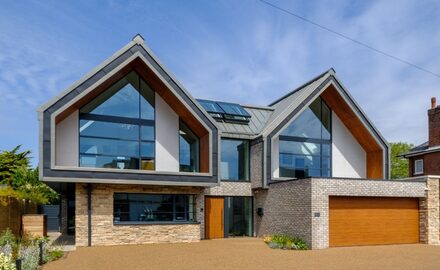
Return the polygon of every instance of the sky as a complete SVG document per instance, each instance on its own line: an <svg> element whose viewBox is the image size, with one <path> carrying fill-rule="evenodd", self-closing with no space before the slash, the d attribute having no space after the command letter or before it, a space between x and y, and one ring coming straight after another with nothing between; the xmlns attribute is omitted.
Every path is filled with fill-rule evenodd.
<svg viewBox="0 0 440 270"><path fill-rule="evenodd" d="M0 18L0 150L8 150L19 144L32 151L33 165L38 163L38 133L37 108L68 87L130 41L138 32L143 36L147 44L165 65L194 97L248 104L267 105L279 97L332 67L345 86L387 140L391 142L401 141L417 144L427 141L427 110L432 96L440 97L440 78L395 61L270 7L257 0L181 1L142 1L118 0L98 1L82 0L74 1L1 1ZM362 42L440 74L440 1L397 0L377 1L289 1L267 0L277 5Z"/></svg>

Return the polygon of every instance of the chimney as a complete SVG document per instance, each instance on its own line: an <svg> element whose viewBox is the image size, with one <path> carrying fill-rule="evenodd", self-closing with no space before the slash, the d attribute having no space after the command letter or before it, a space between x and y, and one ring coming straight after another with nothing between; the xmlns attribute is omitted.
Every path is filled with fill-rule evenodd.
<svg viewBox="0 0 440 270"><path fill-rule="evenodd" d="M428 122L429 130L429 147L440 146L440 106L437 106L435 97L431 97L431 109L428 110L428 118L429 124Z"/></svg>

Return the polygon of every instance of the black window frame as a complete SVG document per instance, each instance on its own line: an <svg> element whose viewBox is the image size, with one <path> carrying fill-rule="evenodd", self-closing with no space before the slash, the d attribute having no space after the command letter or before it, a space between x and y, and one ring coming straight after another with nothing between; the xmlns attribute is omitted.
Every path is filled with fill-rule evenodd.
<svg viewBox="0 0 440 270"><path fill-rule="evenodd" d="M155 123L156 119L155 92L151 89L153 92L153 96L154 120L141 118L142 116L141 96L142 96L141 90L134 87L139 93L139 118L123 117L119 116L105 115L89 113L82 113L81 111L82 107L87 106L88 102L79 109L78 126L78 167L87 168L110 169L103 167L95 167L81 166L81 160L82 156L87 156L94 157L100 156L115 157L115 155L81 153L81 138L85 138L104 139L117 141L138 142L138 155L132 158L138 158L138 168L125 168L120 170L156 171L156 128ZM85 135L81 135L79 128L81 127L81 120L97 121L101 122L125 124L134 125L138 126L138 140L128 139L124 139L113 137L106 137ZM153 166L152 170L142 169L142 143L153 143L153 156L148 158L152 160ZM152 140L148 140L142 139L142 127L145 126L153 127L154 132ZM144 84L148 85L139 73L133 70L132 70L123 77L124 78L133 72L137 75L138 82L138 86L141 87L143 81ZM103 93L120 82L119 80L108 87ZM110 168L114 170L119 168ZM116 93L122 89L122 88L115 92Z"/></svg>
<svg viewBox="0 0 440 270"><path fill-rule="evenodd" d="M131 225L135 224L144 225L159 225L164 224L162 225L177 224L195 224L199 223L197 220L197 195L193 194L181 194L147 193L141 193L119 192L113 192L113 225ZM139 196L139 195L147 197L148 196L170 196L173 198L172 207L172 212L166 212L171 213L173 217L172 221L147 221L149 220L143 221L116 221L116 202L115 195L126 195L129 204L129 195L135 195ZM185 209L184 214L189 216L190 212L195 220L180 220L176 219L176 215L183 212L180 212L176 211L176 198L179 196L185 196L186 201L190 197L192 197L193 207L192 206L193 211L191 212L189 210L189 203L185 205Z"/></svg>
<svg viewBox="0 0 440 270"><path fill-rule="evenodd" d="M225 179L222 177L221 166L221 165L220 166L219 175L220 173L220 180L223 182L250 182L251 180L251 174L250 176L251 170L251 155L250 151L251 145L250 140L244 139L242 139L222 137L220 141L220 153L221 153L223 148L221 147L222 143L223 140L236 141L247 141L248 149L247 149L248 154L247 167L248 167L247 172L248 179L247 180L241 179ZM221 158L222 160L223 155L221 155L220 159L220 165L221 163L222 162Z"/></svg>
<svg viewBox="0 0 440 270"><path fill-rule="evenodd" d="M332 177L333 174L332 169L332 141L333 137L332 128L333 125L332 120L332 116L333 112L328 104L320 97L318 97L321 106L320 110L321 130L321 139L283 135L279 135L279 141L288 141L306 143L311 143L318 144L320 148L320 155L305 154L281 152L280 147L278 155L279 166L279 178L299 178L296 176L281 176L281 167L280 165L281 155L304 156L307 157L318 157L319 155L320 161L320 169L319 167L320 175L318 176L311 176L306 174L307 170L304 170L304 177ZM330 139L322 139L323 129L322 119L323 115L323 108L324 104L328 109L329 113L329 125L330 129L329 133L330 135ZM324 169L326 171L328 170L323 168L323 159L328 157L329 161L329 172L328 176L323 174ZM329 155L323 155L323 145L329 145ZM293 124L295 120L289 124L289 125ZM317 168L312 170L318 170Z"/></svg>

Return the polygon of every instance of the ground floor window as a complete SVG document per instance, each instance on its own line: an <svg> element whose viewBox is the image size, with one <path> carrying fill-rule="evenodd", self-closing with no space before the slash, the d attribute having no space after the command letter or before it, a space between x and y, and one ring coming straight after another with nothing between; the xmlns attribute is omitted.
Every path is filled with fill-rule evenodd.
<svg viewBox="0 0 440 270"><path fill-rule="evenodd" d="M162 222L195 222L196 220L195 195L169 194L150 194L128 193L114 193L114 223L135 222L147 223Z"/></svg>
<svg viewBox="0 0 440 270"><path fill-rule="evenodd" d="M225 231L227 236L252 236L252 197L225 197L225 209L226 207L225 216Z"/></svg>

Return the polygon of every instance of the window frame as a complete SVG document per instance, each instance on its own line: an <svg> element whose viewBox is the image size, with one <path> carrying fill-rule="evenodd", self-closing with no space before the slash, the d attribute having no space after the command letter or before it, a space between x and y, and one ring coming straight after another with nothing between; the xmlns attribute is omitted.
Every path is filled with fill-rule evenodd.
<svg viewBox="0 0 440 270"><path fill-rule="evenodd" d="M190 127L180 118L179 119L179 130L177 135L178 137L178 146L179 166L179 173L200 173L200 162L201 152L200 137L192 131ZM180 131L182 130L182 126L183 126L191 132L197 139L197 159L196 170L194 171L186 171L181 169L182 164L181 163L181 136ZM191 158L191 147L190 149L190 160Z"/></svg>
<svg viewBox="0 0 440 270"><path fill-rule="evenodd" d="M321 100L321 107L320 109L321 113L320 117L321 125L321 139L304 137L293 136L285 135L281 135L284 130L290 125L294 123L295 119L284 127L278 136L278 143L281 141L288 141L306 143L312 143L320 145L320 155L295 154L282 152L278 146L278 178L297 178L299 177L285 176L280 176L281 170L280 162L282 154L288 154L300 156L315 157L320 156L320 166L319 170L320 172L320 176L312 176L308 175L303 178L317 177L326 178L331 178L333 175L332 164L333 166L333 160L332 156L333 150L332 148L333 132L332 133L333 123L332 118L333 112L328 104L321 97L317 97ZM330 139L322 139L323 133L322 129L324 128L322 122L323 108L322 110L323 105L327 106L329 113ZM329 176L323 176L323 158L329 158ZM329 145L329 155L323 155L323 145ZM315 99L311 104L317 100Z"/></svg>
<svg viewBox="0 0 440 270"><path fill-rule="evenodd" d="M251 154L250 150L251 146L250 140L244 139L230 138L226 137L222 137L220 140L220 154L222 151L222 149L221 145L223 140L238 141L247 141L248 143L248 167L247 171L248 178L247 180L239 179L223 179L221 171L221 167L222 157L223 155L220 156L220 165L219 169L220 179L222 182L251 182L251 174L250 176L251 170L251 166L250 162L251 158Z"/></svg>
<svg viewBox="0 0 440 270"><path fill-rule="evenodd" d="M422 159L415 159L414 162L414 175L420 175L424 173L424 160ZM419 171L417 171L417 163L421 164L421 170Z"/></svg>
<svg viewBox="0 0 440 270"><path fill-rule="evenodd" d="M139 95L139 118L135 118L119 116L88 113L81 112L81 109L89 104L93 99L84 104L78 111L78 162L77 164L79 168L106 169L112 169L120 171L137 171L141 172L156 171L156 124L156 109L155 98L156 93L148 84L137 71L132 70L119 80L106 88L101 94L118 84L123 79L128 76L133 72L137 75L138 83L138 87L141 88L142 82L153 92L153 98L154 120L142 118L142 108L141 103L142 89L136 89L136 87L132 85L135 88ZM81 137L85 138L104 139L118 141L123 141L138 142L138 157L137 155L139 168L125 168L121 169L117 168L113 168L81 166L81 160L82 156L96 156L94 157L102 156L115 157L118 155L96 154L81 153ZM134 125L138 126L138 139L136 140L111 137L92 136L88 135L81 136L80 128L81 128L81 120L95 121L109 123L114 123ZM150 170L146 169L142 169L142 143L153 143L153 157L149 157L153 162L153 169ZM142 139L142 127L153 127L154 134L153 135L153 140L148 140ZM131 82L127 84L115 92L115 94L121 90ZM96 99L99 95L95 97Z"/></svg>
<svg viewBox="0 0 440 270"><path fill-rule="evenodd" d="M164 193L147 193L125 192L114 192L112 198L113 196L113 210L112 214L113 218L113 225L117 226L118 225L159 225L182 224L199 224L198 218L197 207L197 194L186 194L188 193L182 194L178 193L174 194ZM137 195L150 196L148 195L172 196L173 198L172 208L173 210L172 212L173 220L171 221L115 221L115 195L118 194L127 195L127 199L129 195ZM193 213L188 210L183 213L192 213L194 219L193 221L187 220L181 220L183 221L176 220L176 214L181 212L176 212L176 196L185 196L186 199L193 196ZM189 208L189 204L185 207Z"/></svg>

